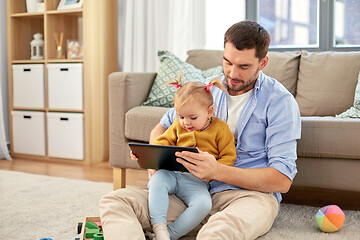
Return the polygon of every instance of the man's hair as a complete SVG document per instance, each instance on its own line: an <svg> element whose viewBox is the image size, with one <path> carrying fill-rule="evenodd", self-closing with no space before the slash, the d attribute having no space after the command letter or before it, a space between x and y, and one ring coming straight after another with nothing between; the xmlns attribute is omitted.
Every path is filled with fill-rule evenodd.
<svg viewBox="0 0 360 240"><path fill-rule="evenodd" d="M224 48L226 43L230 43L234 45L238 50L251 49L255 48L255 56L260 60L266 56L270 42L270 36L266 29L259 24L253 21L246 20L234 24L227 30L224 36Z"/></svg>

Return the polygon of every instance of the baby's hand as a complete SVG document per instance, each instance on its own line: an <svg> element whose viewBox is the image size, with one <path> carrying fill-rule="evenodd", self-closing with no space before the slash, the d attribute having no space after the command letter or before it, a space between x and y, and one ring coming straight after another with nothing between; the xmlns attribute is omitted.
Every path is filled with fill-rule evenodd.
<svg viewBox="0 0 360 240"><path fill-rule="evenodd" d="M131 152L133 151L130 152L131 160L136 161L138 161L138 158Z"/></svg>

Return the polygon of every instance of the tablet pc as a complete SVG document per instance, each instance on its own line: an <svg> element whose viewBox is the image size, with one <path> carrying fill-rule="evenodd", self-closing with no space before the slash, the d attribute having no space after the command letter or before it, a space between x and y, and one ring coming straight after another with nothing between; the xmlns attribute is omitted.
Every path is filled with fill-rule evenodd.
<svg viewBox="0 0 360 240"><path fill-rule="evenodd" d="M133 153L138 159L138 163L142 168L147 169L164 169L174 171L181 171L188 172L188 170L181 164L176 161L175 152L180 151L185 151L198 152L197 148L187 147L172 146L162 145L156 145L137 143L129 143L129 147L130 147Z"/></svg>

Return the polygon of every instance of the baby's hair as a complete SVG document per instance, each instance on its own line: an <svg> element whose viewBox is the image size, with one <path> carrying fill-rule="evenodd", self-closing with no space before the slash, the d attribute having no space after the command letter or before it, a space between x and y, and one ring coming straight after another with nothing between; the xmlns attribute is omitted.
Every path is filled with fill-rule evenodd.
<svg viewBox="0 0 360 240"><path fill-rule="evenodd" d="M180 108L190 100L194 100L198 102L207 107L213 106L213 97L210 91L210 87L213 86L220 88L223 92L227 91L219 78L213 78L207 86L205 82L195 81L188 82L181 86L181 79L184 74L181 74L178 79L174 79L174 81L169 82L168 85L173 85L178 88L177 92L175 93L174 100L174 106L176 110Z"/></svg>

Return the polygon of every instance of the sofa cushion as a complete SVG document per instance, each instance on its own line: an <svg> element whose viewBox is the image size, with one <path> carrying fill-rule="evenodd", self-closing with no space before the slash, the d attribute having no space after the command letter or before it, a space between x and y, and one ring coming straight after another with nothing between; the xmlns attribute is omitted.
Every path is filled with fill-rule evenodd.
<svg viewBox="0 0 360 240"><path fill-rule="evenodd" d="M328 158L303 158L299 157L297 161L297 166L298 172L295 178L292 186L297 186L314 188L331 189L346 191L351 191L360 192L360 181L358 181L359 177L360 162L358 159Z"/></svg>
<svg viewBox="0 0 360 240"><path fill-rule="evenodd" d="M126 138L133 140L142 141L148 142L151 130L159 123L161 118L170 108L157 107L145 106L138 106L133 108L126 112L125 119L125 134Z"/></svg>
<svg viewBox="0 0 360 240"><path fill-rule="evenodd" d="M177 89L174 87L166 85L167 82L171 81L175 78L177 79L180 74L184 74L182 78L182 84L188 81L199 80L203 80L204 78L200 70L189 64L182 61L172 53L168 51L159 51L158 54L160 62L160 67L149 94L147 100L141 105L148 106L169 107L173 107L173 98L175 93Z"/></svg>
<svg viewBox="0 0 360 240"><path fill-rule="evenodd" d="M182 61L172 53L168 51L159 51L158 54L160 61L160 67L154 81L147 99L142 105L145 106L170 107L173 107L173 98L175 93L177 89L173 87L165 85L167 82L171 81L175 78L178 78L180 74L184 74L182 78L182 83L186 83L188 81L202 81L208 77L218 75L224 72L222 70L222 64L202 71L190 64Z"/></svg>
<svg viewBox="0 0 360 240"><path fill-rule="evenodd" d="M263 70L264 73L269 76L274 78L280 82L293 96L295 96L296 90L296 84L298 76L299 63L300 59L301 51L295 51L293 52L268 52L269 60L267 66Z"/></svg>
<svg viewBox="0 0 360 240"><path fill-rule="evenodd" d="M318 52L310 53L304 50L301 55L299 73L296 94L296 99L299 105L300 111L302 116L334 116L348 109L353 103L355 88L357 81L357 77L360 67L360 52Z"/></svg>
<svg viewBox="0 0 360 240"><path fill-rule="evenodd" d="M293 52L268 52L269 60L268 65L264 68L263 72L267 75L276 79L280 82L295 96L296 89L296 85L298 74L299 63L301 52L299 51ZM187 62L191 64L200 69L206 69L210 67L214 67L220 65L222 66L223 54L223 50L192 50L188 52L188 57Z"/></svg>
<svg viewBox="0 0 360 240"><path fill-rule="evenodd" d="M301 138L298 142L298 157L332 158L360 159L360 147L359 149L360 136L359 132L360 126L360 119L355 119L347 118L343 119L334 117L301 117L302 127L302 131Z"/></svg>
<svg viewBox="0 0 360 240"><path fill-rule="evenodd" d="M203 70L216 67L220 65L222 66L223 56L223 51L221 50L191 50L187 52L188 56L187 60L185 61L190 64L191 64L197 68Z"/></svg>
<svg viewBox="0 0 360 240"><path fill-rule="evenodd" d="M338 115L336 115L336 117L345 118L360 118L360 71L358 75L358 80L355 92L354 101L353 106L349 109L342 113Z"/></svg>

